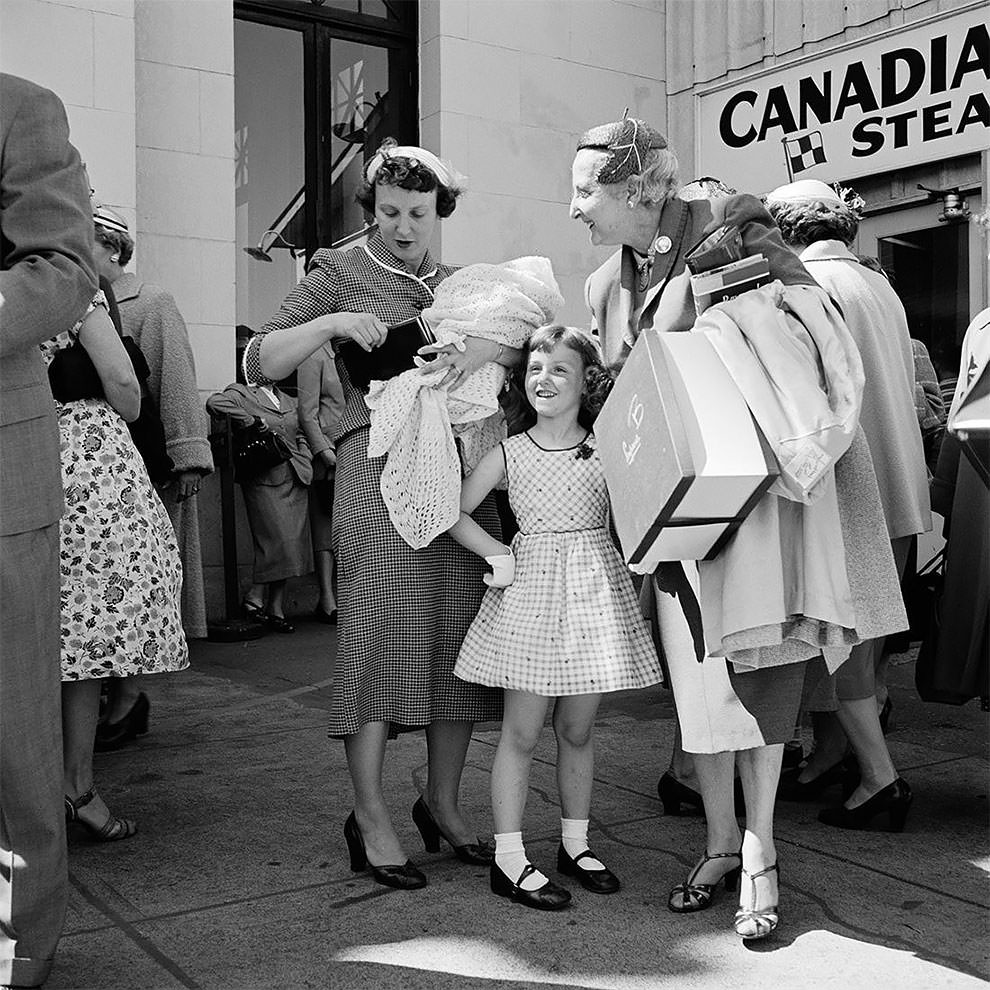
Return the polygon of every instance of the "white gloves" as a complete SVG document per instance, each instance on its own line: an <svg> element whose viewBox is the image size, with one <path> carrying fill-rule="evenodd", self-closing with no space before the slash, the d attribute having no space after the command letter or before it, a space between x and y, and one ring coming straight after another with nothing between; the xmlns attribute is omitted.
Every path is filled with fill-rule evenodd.
<svg viewBox="0 0 990 990"><path fill-rule="evenodd" d="M487 556L483 559L492 567L492 573L483 575L483 582L490 587L499 589L507 587L513 583L515 574L515 558L510 549L506 554Z"/></svg>

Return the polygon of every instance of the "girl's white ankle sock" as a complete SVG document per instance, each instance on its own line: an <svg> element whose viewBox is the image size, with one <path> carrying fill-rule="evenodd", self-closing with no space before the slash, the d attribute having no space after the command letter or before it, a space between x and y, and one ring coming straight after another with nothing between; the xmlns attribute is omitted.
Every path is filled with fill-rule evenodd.
<svg viewBox="0 0 990 990"><path fill-rule="evenodd" d="M520 875L529 863L522 840L522 831L510 833L496 833L494 837L496 846L495 857L495 863L504 874L514 883L518 883ZM519 886L525 890L536 890L548 882L548 878L537 870L529 875Z"/></svg>
<svg viewBox="0 0 990 990"><path fill-rule="evenodd" d="M573 859L589 848L587 838L589 820L578 820L561 818L563 846L568 855ZM582 870L601 870L607 868L599 861L592 858L584 858L579 865Z"/></svg>

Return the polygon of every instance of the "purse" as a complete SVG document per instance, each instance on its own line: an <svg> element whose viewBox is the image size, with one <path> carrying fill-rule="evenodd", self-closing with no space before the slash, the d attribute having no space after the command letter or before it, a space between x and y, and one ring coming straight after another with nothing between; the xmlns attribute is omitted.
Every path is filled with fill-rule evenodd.
<svg viewBox="0 0 990 990"><path fill-rule="evenodd" d="M234 481L240 484L250 484L261 475L282 463L292 459L292 450L283 438L267 426L261 418L256 416L250 426L235 429L233 435L233 459Z"/></svg>
<svg viewBox="0 0 990 990"><path fill-rule="evenodd" d="M170 481L176 466L167 451L165 430L156 404L147 386L150 370L143 353L133 338L121 334L121 339L141 387L141 403L138 418L127 425L134 443L145 464L150 479L158 485ZM77 340L72 345L57 352L48 366L48 374L53 396L57 401L64 403L90 398L105 398L101 379L86 349Z"/></svg>
<svg viewBox="0 0 990 990"><path fill-rule="evenodd" d="M435 343L436 339L428 322L420 316L389 327L385 340L377 347L368 352L352 340L344 341L339 348L339 353L352 383L358 388L367 389L371 380L387 380L415 367L415 359L418 349L426 344Z"/></svg>

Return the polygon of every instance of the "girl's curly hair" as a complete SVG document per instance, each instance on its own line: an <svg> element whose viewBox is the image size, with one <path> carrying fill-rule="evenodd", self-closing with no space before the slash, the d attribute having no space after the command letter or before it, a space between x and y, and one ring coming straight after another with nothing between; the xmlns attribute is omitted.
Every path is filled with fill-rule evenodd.
<svg viewBox="0 0 990 990"><path fill-rule="evenodd" d="M591 430L598 415L614 384L614 376L604 365L597 342L590 335L579 329L558 324L552 324L537 329L528 342L523 361L510 373L507 389L500 400L506 417L509 436L520 433L532 427L536 421L536 414L525 395L525 379L529 353L538 352L549 353L558 344L563 344L581 356L585 376L578 421L583 428Z"/></svg>
<svg viewBox="0 0 990 990"><path fill-rule="evenodd" d="M401 156L389 155L382 161L373 183L362 177L355 195L356 200L369 215L373 215L375 207L375 190L378 185L393 185L403 189L420 192L437 191L437 217L446 218L454 212L457 199L464 190L461 185L449 187L440 182L435 173L429 168L416 160ZM398 145L393 138L386 138L378 150L385 150Z"/></svg>

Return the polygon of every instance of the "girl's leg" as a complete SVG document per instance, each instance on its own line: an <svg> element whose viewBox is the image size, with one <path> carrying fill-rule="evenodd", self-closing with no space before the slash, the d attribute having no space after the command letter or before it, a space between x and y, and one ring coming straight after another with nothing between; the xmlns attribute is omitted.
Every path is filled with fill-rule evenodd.
<svg viewBox="0 0 990 990"><path fill-rule="evenodd" d="M271 582L267 585L267 601L265 609L268 614L280 618L284 618L284 597L287 581L284 579Z"/></svg>
<svg viewBox="0 0 990 990"><path fill-rule="evenodd" d="M464 820L459 807L458 798L461 777L473 729L473 722L460 720L438 720L427 726L426 733L428 749L428 774L425 792L423 796L429 810L446 835L458 845L476 843L478 838Z"/></svg>
<svg viewBox="0 0 990 990"><path fill-rule="evenodd" d="M553 726L556 737L558 753L557 766L557 781L563 817L567 819L589 819L593 778L594 744L593 730L595 717L601 700L601 694L560 697L556 703L553 716Z"/></svg>
<svg viewBox="0 0 990 990"><path fill-rule="evenodd" d="M102 679L87 679L76 681L66 681L62 683L63 777L64 794L71 799L77 799L93 787L93 752ZM97 794L93 800L79 809L78 816L84 822L99 829L110 819L111 815L102 798Z"/></svg>
<svg viewBox="0 0 990 990"><path fill-rule="evenodd" d="M532 758L543 728L549 698L515 690L506 690L502 730L492 769L491 787L496 846L495 864L512 882L516 882L529 862L521 842L521 824L527 796L529 774ZM523 881L523 889L534 890L548 883L548 878L537 871Z"/></svg>
<svg viewBox="0 0 990 990"><path fill-rule="evenodd" d="M383 721L364 724L357 732L344 738L345 751L354 792L354 815L363 838L369 863L376 866L404 864L407 857L392 826L382 787L382 771L389 725Z"/></svg>

